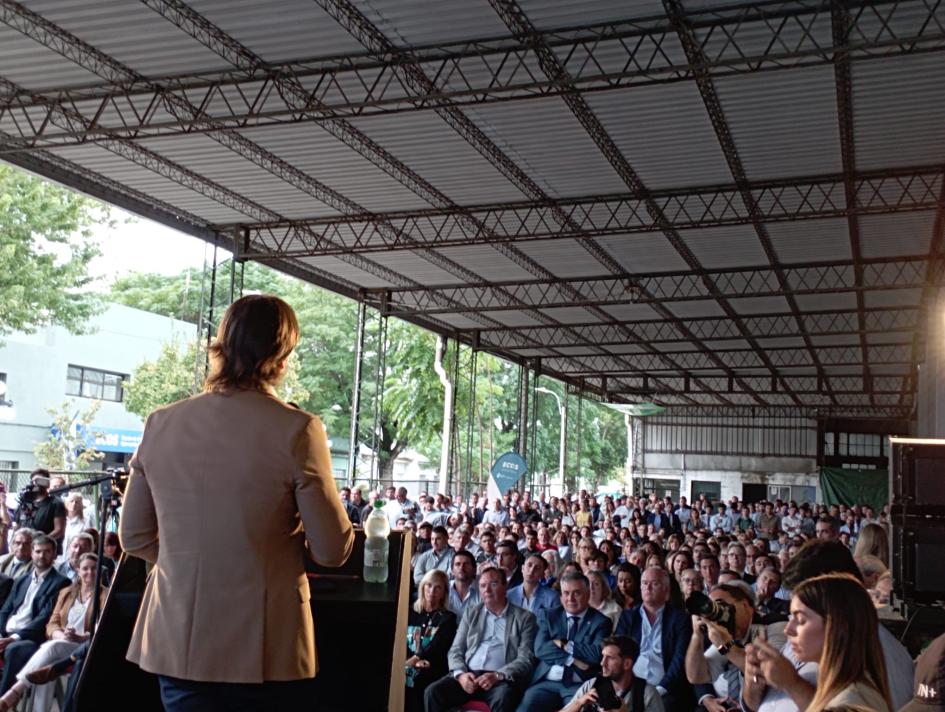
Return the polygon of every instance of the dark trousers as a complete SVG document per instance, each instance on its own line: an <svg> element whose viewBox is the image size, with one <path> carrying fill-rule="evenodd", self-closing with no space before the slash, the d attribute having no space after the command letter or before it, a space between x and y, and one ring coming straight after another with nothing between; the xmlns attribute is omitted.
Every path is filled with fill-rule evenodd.
<svg viewBox="0 0 945 712"><path fill-rule="evenodd" d="M520 693L518 687L506 681L500 682L488 691L481 691L471 695L464 690L458 681L449 674L428 687L425 694L425 706L426 712L444 712L461 706L471 700L479 700L488 704L492 712L514 712ZM474 674L479 675L483 671L479 671Z"/></svg>
<svg viewBox="0 0 945 712"><path fill-rule="evenodd" d="M11 643L4 651L4 663L2 677L0 681L0 694L6 693L15 683L17 674L37 650L39 646L35 642L27 640L18 640Z"/></svg>
<svg viewBox="0 0 945 712"><path fill-rule="evenodd" d="M223 683L191 681L165 676L159 676L162 701L167 712L291 712L312 705L314 679L305 680L255 683Z"/></svg>

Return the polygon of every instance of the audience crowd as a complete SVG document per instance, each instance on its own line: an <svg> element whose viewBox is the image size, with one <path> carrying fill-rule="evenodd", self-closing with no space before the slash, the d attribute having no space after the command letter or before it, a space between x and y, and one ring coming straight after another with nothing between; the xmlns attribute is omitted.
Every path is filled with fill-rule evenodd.
<svg viewBox="0 0 945 712"><path fill-rule="evenodd" d="M595 496L587 492L534 499L526 492L512 491L497 500L473 493L468 500L439 493L409 499L405 487L363 497L361 490L344 488L340 494L353 523L364 520L376 499L387 495L383 509L393 527L415 531L412 565L416 595L407 630L406 708L434 712L457 709L478 700L495 712L589 712L614 709L643 712L840 710L897 710L913 699L914 663L905 648L877 620L890 595L888 508L784 502L715 502L642 496Z"/></svg>

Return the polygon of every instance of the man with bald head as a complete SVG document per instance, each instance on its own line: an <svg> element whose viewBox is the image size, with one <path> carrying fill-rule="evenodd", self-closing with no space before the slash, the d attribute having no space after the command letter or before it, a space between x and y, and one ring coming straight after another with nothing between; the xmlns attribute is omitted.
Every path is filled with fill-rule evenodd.
<svg viewBox="0 0 945 712"><path fill-rule="evenodd" d="M615 630L615 635L628 635L640 645L640 655L634 665L633 672L636 677L645 679L659 691L667 712L690 712L696 706L692 689L686 677L684 664L687 646L692 633L690 617L686 613L668 605L671 590L669 575L663 568L651 567L644 571L641 584L642 604L622 613Z"/></svg>

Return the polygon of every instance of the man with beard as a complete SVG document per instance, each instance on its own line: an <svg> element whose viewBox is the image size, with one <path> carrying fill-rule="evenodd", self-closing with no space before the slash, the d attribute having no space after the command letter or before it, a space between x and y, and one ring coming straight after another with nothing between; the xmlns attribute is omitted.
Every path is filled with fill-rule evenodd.
<svg viewBox="0 0 945 712"><path fill-rule="evenodd" d="M479 603L480 601L475 575L475 559L469 551L461 550L455 552L451 568L452 578L448 593L448 608L456 614L457 618L461 618L467 605Z"/></svg>
<svg viewBox="0 0 945 712"><path fill-rule="evenodd" d="M634 677L633 668L636 659L639 655L639 647L633 639L627 636L618 635L606 638L602 641L601 662L601 675L585 682L577 691L571 701L561 712L579 712L585 709L585 704L596 710L606 709L601 704L608 702L602 698L600 689L609 690L605 683L609 682L622 710L629 712L664 712L664 707L661 696L656 689L642 678Z"/></svg>

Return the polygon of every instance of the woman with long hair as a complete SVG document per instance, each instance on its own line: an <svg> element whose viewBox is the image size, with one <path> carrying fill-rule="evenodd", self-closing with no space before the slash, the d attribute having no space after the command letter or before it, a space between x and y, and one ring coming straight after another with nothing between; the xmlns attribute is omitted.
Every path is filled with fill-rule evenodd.
<svg viewBox="0 0 945 712"><path fill-rule="evenodd" d="M612 628L615 627L623 609L614 599L612 591L605 576L600 571L592 570L586 573L589 584L590 596L589 605L610 618Z"/></svg>
<svg viewBox="0 0 945 712"><path fill-rule="evenodd" d="M448 609L448 597L449 583L446 575L442 570L432 569L424 575L418 587L418 596L409 613L407 633L406 687L405 708L408 712L422 712L424 708L423 699L424 693L429 684L444 676L448 671L447 654L452 643L457 629L456 615Z"/></svg>
<svg viewBox="0 0 945 712"><path fill-rule="evenodd" d="M30 687L34 687L33 710L51 710L56 681L34 686L26 677L38 669L67 657L83 643L90 638L93 608L92 599L95 588L96 568L98 557L92 553L84 553L79 560L78 577L74 583L61 591L46 629L47 639L30 658L17 674L17 681L0 699L0 712L7 712L14 709L21 698ZM103 589L100 598L103 605L107 590Z"/></svg>
<svg viewBox="0 0 945 712"><path fill-rule="evenodd" d="M877 558L887 567L889 566L889 546L888 537L885 529L881 525L870 523L862 527L859 533L854 550L854 557L873 556Z"/></svg>
<svg viewBox="0 0 945 712"><path fill-rule="evenodd" d="M614 598L623 610L629 609L641 602L641 570L632 563L626 562L618 565L616 576L616 589L614 593Z"/></svg>
<svg viewBox="0 0 945 712"><path fill-rule="evenodd" d="M311 696L318 663L310 593L304 562L306 556L325 566L338 567L348 559L354 544L354 531L335 485L325 426L319 418L281 400L276 391L299 339L299 323L290 305L274 296L248 295L237 300L226 310L208 354L210 366L203 393L158 409L149 416L133 459L118 532L124 551L153 564L126 657L144 670L157 675L166 712L217 708L237 693L248 708L296 708Z"/></svg>
<svg viewBox="0 0 945 712"><path fill-rule="evenodd" d="M873 603L860 581L851 575L838 573L814 577L803 582L795 588L792 595L789 621L785 629L793 653L799 663L818 662L817 686L812 699L808 699L801 686L790 684L797 678L796 667L767 642L758 641L748 650L746 676L755 676L760 671L768 684L788 691L797 706L809 712L818 712L844 707L861 707L878 712L889 712L893 709L882 648L879 639L879 623Z"/></svg>

